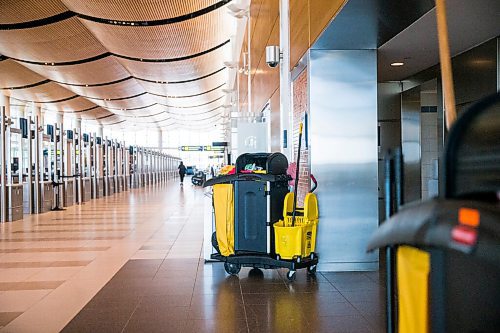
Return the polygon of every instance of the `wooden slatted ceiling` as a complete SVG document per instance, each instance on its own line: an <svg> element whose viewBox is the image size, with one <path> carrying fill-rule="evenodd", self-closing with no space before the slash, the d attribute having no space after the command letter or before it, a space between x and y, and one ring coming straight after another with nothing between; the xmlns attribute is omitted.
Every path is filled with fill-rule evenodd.
<svg viewBox="0 0 500 333"><path fill-rule="evenodd" d="M0 9L0 24L8 24L26 22L46 18L67 11L67 7L58 0L1 0Z"/></svg>
<svg viewBox="0 0 500 333"><path fill-rule="evenodd" d="M63 21L39 27L27 29L7 30L0 30L0 43L2 46L2 53L7 56L14 58L32 61L38 61L52 63L72 61L93 57L108 52L102 45L81 23L78 19L74 17Z"/></svg>
<svg viewBox="0 0 500 333"><path fill-rule="evenodd" d="M33 87L28 89L23 89L2 91L3 94L10 96L17 99L42 102L49 101L53 101L65 99L70 98L76 94L54 83L46 83L48 84Z"/></svg>
<svg viewBox="0 0 500 333"><path fill-rule="evenodd" d="M225 49L229 48L231 44L227 44L224 46L217 50L195 58L167 63L149 63L126 60L127 59L118 59L123 66L128 70L128 72L137 77L152 80L168 81L189 80L197 77L206 75L222 68L223 66L224 53Z"/></svg>
<svg viewBox="0 0 500 333"><path fill-rule="evenodd" d="M199 17L178 23L158 26L146 27L110 25L89 21L82 19L80 20L96 38L112 53L139 58L152 59L176 58L199 53L214 47L222 43L227 39L225 31L227 31L222 19L223 11L217 10Z"/></svg>
<svg viewBox="0 0 500 333"><path fill-rule="evenodd" d="M76 84L97 84L110 82L130 76L130 73L119 63L111 56L88 63L65 66L45 66L21 63L22 65L43 76L52 80L60 82Z"/></svg>
<svg viewBox="0 0 500 333"><path fill-rule="evenodd" d="M78 0L61 0L69 9L79 13L91 16L117 20L136 21L157 20L181 16L187 14L200 10L216 3L219 0L171 0L167 1L155 0L138 1L136 0L109 0L105 1L93 0L88 0L84 1Z"/></svg>
<svg viewBox="0 0 500 333"><path fill-rule="evenodd" d="M193 122L199 121L201 127L220 122L223 100L213 101L220 96L227 75L226 70L201 78L222 68L223 56L228 44L209 53L181 61L158 63L147 63L110 56L93 61L74 65L50 66L31 64L21 61L17 65L11 60L0 62L0 82L4 87L39 82L46 78L64 83L48 83L20 91L16 96L28 100L57 100L55 96L78 95L92 97L88 99L81 97L44 106L47 110L67 112L90 109L77 115L85 119L106 117L98 122L114 123L125 118L129 124L142 117L147 127L157 121L165 126L193 128ZM222 18L224 9L219 9L195 18L172 24L147 27L115 26L73 17L49 24L26 29L0 30L0 45L3 55L31 61L54 63L81 60L110 52L134 58L157 59L166 59L190 56L205 51L227 41L229 32ZM214 0L126 1L81 1L65 0L70 10L87 15L124 20L153 20L177 17L205 8L218 2ZM24 22L48 17L64 12L64 6L58 1L23 0L19 2L7 1L0 4L0 12L7 13L0 23ZM46 9L38 15L24 15L16 16L11 13L20 8L38 8L40 5ZM194 81L184 83L164 84L136 80L133 76L146 80L169 81ZM119 100L103 101L94 98L120 98L129 96L137 97ZM119 83L92 87L84 85L103 84L126 79ZM183 98L167 98L151 95L147 93L181 97ZM108 117L119 112L122 116ZM2 68L10 74L3 76ZM169 117L168 109L176 119ZM157 115L162 109L166 112ZM160 103L168 106L154 105Z"/></svg>
<svg viewBox="0 0 500 333"><path fill-rule="evenodd" d="M213 88L226 80L226 74L224 70L214 75L209 78L204 79L193 82L177 84L160 84L145 82L139 82L145 89L147 91L158 94L176 96L190 95L197 94L201 92L209 90Z"/></svg>
<svg viewBox="0 0 500 333"><path fill-rule="evenodd" d="M111 98L109 99L120 98L126 96L131 96L146 92L145 91L142 86L141 86L134 80L126 80L113 84L104 86L90 87L82 87L70 86L69 88L75 93L84 96L99 98Z"/></svg>
<svg viewBox="0 0 500 333"><path fill-rule="evenodd" d="M174 98L165 98L156 96L152 96L156 102L169 105L173 107L184 107L198 105L205 103L208 99L210 101L215 99L224 94L223 93L220 88L209 93L202 97L197 96L193 97L172 99Z"/></svg>
<svg viewBox="0 0 500 333"><path fill-rule="evenodd" d="M13 87L17 87L35 83L41 81L46 78L38 74L19 64L12 60L8 59L0 62L0 88ZM1 89L0 93L2 93Z"/></svg>

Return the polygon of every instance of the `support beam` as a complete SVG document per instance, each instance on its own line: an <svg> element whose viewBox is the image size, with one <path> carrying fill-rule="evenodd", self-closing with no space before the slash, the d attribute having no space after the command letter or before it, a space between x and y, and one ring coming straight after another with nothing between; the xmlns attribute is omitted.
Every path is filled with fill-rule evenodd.
<svg viewBox="0 0 500 333"><path fill-rule="evenodd" d="M10 101L10 97L2 94L0 94L0 107L2 107L2 106L6 109L4 110L6 118L7 117L10 117L11 113Z"/></svg>
<svg viewBox="0 0 500 333"><path fill-rule="evenodd" d="M103 138L103 125L99 125L97 129L97 134L96 132L97 137Z"/></svg>
<svg viewBox="0 0 500 333"><path fill-rule="evenodd" d="M290 68L290 29L289 6L289 0L280 0L280 13L279 17L280 21L280 49L283 55L280 65L280 140L281 151L290 161L292 158L292 136L290 124L291 110L291 105L290 101L291 97L290 89L291 85ZM288 144L285 146L285 141Z"/></svg>

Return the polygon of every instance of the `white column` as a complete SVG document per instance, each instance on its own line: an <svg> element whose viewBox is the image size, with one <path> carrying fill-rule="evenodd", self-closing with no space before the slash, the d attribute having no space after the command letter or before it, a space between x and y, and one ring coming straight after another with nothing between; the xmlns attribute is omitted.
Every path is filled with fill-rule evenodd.
<svg viewBox="0 0 500 333"><path fill-rule="evenodd" d="M81 118L76 118L75 121L75 128L81 131L81 128L82 122Z"/></svg>
<svg viewBox="0 0 500 333"><path fill-rule="evenodd" d="M64 120L64 116L63 113L58 113L60 112L56 113L56 123L63 125Z"/></svg>
<svg viewBox="0 0 500 333"><path fill-rule="evenodd" d="M33 105L33 115L38 117L38 120L39 126L43 127L45 125L44 118L44 111L43 113L40 106Z"/></svg>
<svg viewBox="0 0 500 333"><path fill-rule="evenodd" d="M28 118L28 117L30 113L30 105L28 104L23 105L25 106L20 106L19 108L19 112L18 116L21 118Z"/></svg>
<svg viewBox="0 0 500 333"><path fill-rule="evenodd" d="M289 12L289 0L280 0L280 49L283 55L280 65L280 127L281 151L288 159L290 161L292 157L292 142L291 123L290 119L292 114L291 107L291 88L290 65L290 39L289 31L290 27ZM285 129L287 132L287 147L283 147L285 139L284 134Z"/></svg>
<svg viewBox="0 0 500 333"><path fill-rule="evenodd" d="M161 152L163 148L163 140L162 131L160 128L158 131L158 150Z"/></svg>
<svg viewBox="0 0 500 333"><path fill-rule="evenodd" d="M10 117L11 112L10 103L10 97L2 94L0 94L0 107L3 106L5 107L5 115L6 117Z"/></svg>
<svg viewBox="0 0 500 333"><path fill-rule="evenodd" d="M102 137L100 138L104 139L103 136L103 125L99 125L97 129L97 137Z"/></svg>

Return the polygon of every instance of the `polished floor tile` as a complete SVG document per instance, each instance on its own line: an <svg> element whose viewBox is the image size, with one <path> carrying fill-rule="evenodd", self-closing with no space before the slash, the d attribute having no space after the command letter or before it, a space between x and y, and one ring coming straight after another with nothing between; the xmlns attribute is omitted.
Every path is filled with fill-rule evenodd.
<svg viewBox="0 0 500 333"><path fill-rule="evenodd" d="M379 273L318 273L313 277L304 271L297 272L297 279L291 284L286 277L286 270L262 270L243 268L238 276L227 276L221 263L206 263L202 260L203 228L203 210L198 206L204 196L200 189L190 186L180 189L176 182L135 189L70 207L64 211L28 216L22 221L1 225L0 248L0 332L18 333L31 332L121 332L224 332L381 332L384 326L383 279Z"/></svg>

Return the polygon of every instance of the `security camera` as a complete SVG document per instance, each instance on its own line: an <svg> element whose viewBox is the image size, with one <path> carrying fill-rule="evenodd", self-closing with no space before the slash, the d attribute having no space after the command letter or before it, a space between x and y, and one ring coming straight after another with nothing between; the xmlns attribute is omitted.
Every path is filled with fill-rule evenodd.
<svg viewBox="0 0 500 333"><path fill-rule="evenodd" d="M266 63L267 63L269 67L274 68L278 66L281 58L281 53L279 47L280 46L267 46L266 49Z"/></svg>

